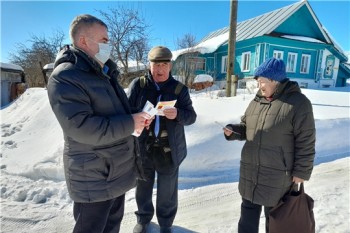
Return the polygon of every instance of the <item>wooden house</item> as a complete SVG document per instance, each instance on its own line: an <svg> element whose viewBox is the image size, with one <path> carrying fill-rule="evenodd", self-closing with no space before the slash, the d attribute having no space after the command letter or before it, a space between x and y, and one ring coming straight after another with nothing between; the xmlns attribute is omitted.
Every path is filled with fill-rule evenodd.
<svg viewBox="0 0 350 233"><path fill-rule="evenodd" d="M25 76L23 68L19 66L14 64L4 63L0 62L1 76L0 75L1 83L1 108L9 104L20 95L24 92L26 88L25 81Z"/></svg>
<svg viewBox="0 0 350 233"><path fill-rule="evenodd" d="M301 1L242 22L237 23L236 38L236 44L234 60L234 73L238 78L239 85L249 78L252 78L255 70L260 64L268 58L273 56L284 60L288 78L299 83L302 88L337 87L346 86L346 79L350 78L350 66L347 62L347 57L344 52L318 20L308 1ZM181 67L193 67L193 71L194 75L203 74L208 74L212 76L219 87L223 88L226 83L227 59L228 49L229 27L225 27L211 33L206 36L194 47L177 51L173 51L174 57L174 63L172 73L175 75L182 75L178 73ZM187 61L184 66L183 61Z"/></svg>

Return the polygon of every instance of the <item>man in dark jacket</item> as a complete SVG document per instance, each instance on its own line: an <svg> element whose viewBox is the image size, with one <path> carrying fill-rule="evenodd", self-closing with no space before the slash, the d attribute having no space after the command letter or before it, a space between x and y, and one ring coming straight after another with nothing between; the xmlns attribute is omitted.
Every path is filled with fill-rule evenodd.
<svg viewBox="0 0 350 233"><path fill-rule="evenodd" d="M312 106L307 97L303 95L296 82L290 81L287 77L283 60L271 58L260 65L255 72L255 77L259 85L259 91L249 105L239 124L229 124L224 129L224 133L227 140L247 140L242 149L240 169L239 190L242 197L241 215L238 227L238 233L257 233L259 228L259 222L262 206L264 206L266 221L266 232L268 232L269 212L279 201L290 188L293 183L300 183L310 178L315 154L315 127Z"/></svg>
<svg viewBox="0 0 350 233"><path fill-rule="evenodd" d="M171 232L171 228L177 211L178 201L178 174L180 165L187 155L186 141L185 137L184 126L193 124L196 120L196 116L188 90L184 85L174 79L170 74L172 53L168 48L161 46L156 46L150 50L148 57L150 64L150 72L145 76L134 80L130 85L128 95L130 104L134 108L133 111L138 112L142 110L147 100L151 102L154 106L160 101L171 101L176 100L175 107L164 109L163 116L157 115L148 129L144 130L139 138L141 154L143 159L143 166L147 181L138 181L136 189L136 198L138 209L136 212L137 218L137 224L134 229L133 233L144 233L146 230L154 214L154 209L152 201L152 194L155 177L155 173L157 173L157 190L156 213L161 233L166 233Z"/></svg>
<svg viewBox="0 0 350 233"><path fill-rule="evenodd" d="M137 163L138 154L136 138L131 134L136 130L140 130L147 126L145 119L150 116L145 113L132 114L125 92L117 82L118 72L116 64L109 60L110 50L107 28L106 24L100 20L90 15L79 15L71 22L70 35L73 46L66 46L57 56L54 69L48 84L48 95L52 109L63 131L65 141L63 158L66 181L70 196L74 202L73 214L76 222L73 232L79 232L84 233L89 232L96 233L119 232L121 221L123 217L125 192L136 186L136 179L139 174Z"/></svg>

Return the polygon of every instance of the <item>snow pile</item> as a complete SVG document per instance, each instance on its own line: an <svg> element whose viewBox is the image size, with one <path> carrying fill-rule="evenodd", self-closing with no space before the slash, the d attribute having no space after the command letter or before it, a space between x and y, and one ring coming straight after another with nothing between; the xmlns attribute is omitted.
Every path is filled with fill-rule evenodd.
<svg viewBox="0 0 350 233"><path fill-rule="evenodd" d="M213 77L207 74L199 74L201 75L197 75L195 78L193 83L208 82L213 82Z"/></svg>

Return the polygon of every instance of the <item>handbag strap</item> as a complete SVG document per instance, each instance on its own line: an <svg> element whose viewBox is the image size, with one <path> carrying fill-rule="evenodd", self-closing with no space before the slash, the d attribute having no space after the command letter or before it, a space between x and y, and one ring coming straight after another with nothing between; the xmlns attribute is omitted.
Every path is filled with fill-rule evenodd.
<svg viewBox="0 0 350 233"><path fill-rule="evenodd" d="M300 183L298 184L300 184L299 189L298 191L297 189L297 192L304 193L304 183L302 182ZM290 189L288 193L289 195L294 191L296 191L292 188L294 188L294 185L298 185L294 182L292 182Z"/></svg>
<svg viewBox="0 0 350 233"><path fill-rule="evenodd" d="M299 191L300 193L304 193L304 182L302 182L301 184L300 182L300 187Z"/></svg>

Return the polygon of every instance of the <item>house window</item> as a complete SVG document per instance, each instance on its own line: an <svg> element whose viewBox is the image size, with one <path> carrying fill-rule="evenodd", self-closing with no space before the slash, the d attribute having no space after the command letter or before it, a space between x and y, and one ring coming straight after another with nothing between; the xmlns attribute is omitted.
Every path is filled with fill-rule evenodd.
<svg viewBox="0 0 350 233"><path fill-rule="evenodd" d="M296 65L297 57L297 53L288 53L287 64L286 71L289 72L296 72Z"/></svg>
<svg viewBox="0 0 350 233"><path fill-rule="evenodd" d="M244 52L246 53L242 53L242 58L241 62L242 66L241 68L243 72L246 72L250 70L250 66L251 52Z"/></svg>
<svg viewBox="0 0 350 233"><path fill-rule="evenodd" d="M198 57L196 63L196 70L205 70L205 65L206 61L205 58L202 58Z"/></svg>
<svg viewBox="0 0 350 233"><path fill-rule="evenodd" d="M221 73L227 73L227 60L228 56L224 56L222 57L221 68Z"/></svg>
<svg viewBox="0 0 350 233"><path fill-rule="evenodd" d="M274 50L273 55L273 57L279 59L283 59L283 51Z"/></svg>
<svg viewBox="0 0 350 233"><path fill-rule="evenodd" d="M302 53L301 62L300 73L308 74L309 72L310 67L311 55L303 54Z"/></svg>
<svg viewBox="0 0 350 233"><path fill-rule="evenodd" d="M255 54L255 62L254 67L258 67L259 66L260 54L261 45L259 44L256 45Z"/></svg>
<svg viewBox="0 0 350 233"><path fill-rule="evenodd" d="M205 62L206 62L205 58L197 57L190 57L192 58L188 58L188 60L190 67L191 70L205 70Z"/></svg>
<svg viewBox="0 0 350 233"><path fill-rule="evenodd" d="M333 74L334 65L335 61L335 57L332 55L328 55L326 58L325 68L324 73L324 78L332 78Z"/></svg>

